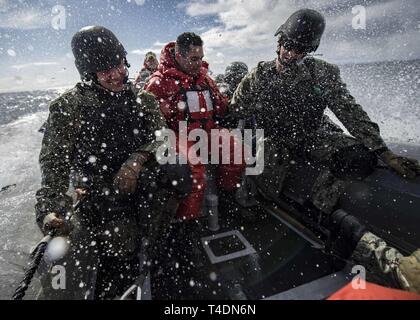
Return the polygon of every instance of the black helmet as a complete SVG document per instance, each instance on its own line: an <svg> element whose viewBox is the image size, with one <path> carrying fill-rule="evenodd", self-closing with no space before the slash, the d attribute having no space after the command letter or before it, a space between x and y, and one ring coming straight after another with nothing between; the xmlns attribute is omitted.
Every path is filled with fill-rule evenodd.
<svg viewBox="0 0 420 320"><path fill-rule="evenodd" d="M290 47L292 47L308 53L315 51L318 47L326 24L325 19L322 14L317 11L310 9L301 9L292 14L285 23L280 26L276 31L275 36L279 36L279 41L288 43Z"/></svg>
<svg viewBox="0 0 420 320"><path fill-rule="evenodd" d="M72 49L75 59L75 64L81 76L84 77L89 74L109 70L120 65L122 62L126 63L126 57L127 53L123 46L114 34L106 28L101 26L90 26L80 29L73 37L71 43Z"/></svg>
<svg viewBox="0 0 420 320"><path fill-rule="evenodd" d="M247 72L248 74L248 66L243 62L239 62L237 61L232 63L226 67L225 72L225 76L228 76L232 74L239 75L242 77L246 75Z"/></svg>
<svg viewBox="0 0 420 320"><path fill-rule="evenodd" d="M215 82L218 84L219 84L223 83L224 79L224 75L222 74L217 74L214 78Z"/></svg>
<svg viewBox="0 0 420 320"><path fill-rule="evenodd" d="M224 76L224 80L228 83L233 82L235 86L237 85L248 72L248 67L244 62L240 62L236 61L237 62L233 62L229 65L226 68Z"/></svg>

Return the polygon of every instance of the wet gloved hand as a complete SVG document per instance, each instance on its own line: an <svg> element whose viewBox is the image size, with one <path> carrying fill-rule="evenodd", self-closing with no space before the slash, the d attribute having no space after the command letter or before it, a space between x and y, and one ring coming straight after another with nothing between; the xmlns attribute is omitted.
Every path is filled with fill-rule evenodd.
<svg viewBox="0 0 420 320"><path fill-rule="evenodd" d="M55 236L68 236L70 233L72 229L71 224L63 218L61 217L56 213L52 212L53 213L50 213L46 216L45 217L43 221L43 230L45 234L53 230L56 230Z"/></svg>
<svg viewBox="0 0 420 320"><path fill-rule="evenodd" d="M137 180L139 175L137 171L132 168L132 167L127 165L123 165L118 172L114 179L114 188L123 194L129 194L134 193L137 187Z"/></svg>
<svg viewBox="0 0 420 320"><path fill-rule="evenodd" d="M83 188L76 188L75 191L75 197L76 201L78 201L86 197L88 193L88 190Z"/></svg>
<svg viewBox="0 0 420 320"><path fill-rule="evenodd" d="M131 194L135 192L137 187L137 181L144 164L150 157L150 154L145 152L138 152L140 153L135 153L123 164L118 172L114 178L114 188L123 194Z"/></svg>
<svg viewBox="0 0 420 320"><path fill-rule="evenodd" d="M402 275L405 279L405 285L403 284L404 289L415 293L420 294L420 249L418 249L408 257L404 257L400 259L399 268Z"/></svg>
<svg viewBox="0 0 420 320"><path fill-rule="evenodd" d="M389 150L387 150L380 155L380 158L393 170L398 174L404 178L413 179L420 174L420 166L418 161L414 159L404 157L396 155L396 154Z"/></svg>

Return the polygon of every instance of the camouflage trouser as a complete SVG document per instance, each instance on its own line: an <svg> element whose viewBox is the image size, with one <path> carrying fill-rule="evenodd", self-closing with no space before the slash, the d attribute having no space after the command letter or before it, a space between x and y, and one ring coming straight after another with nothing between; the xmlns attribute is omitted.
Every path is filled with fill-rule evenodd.
<svg viewBox="0 0 420 320"><path fill-rule="evenodd" d="M351 258L354 262L362 264L368 271L383 279L389 285L402 288L402 289L420 294L420 250L415 251L410 257L403 257L401 253L394 248L389 246L384 240L369 232L363 235L352 254Z"/></svg>
<svg viewBox="0 0 420 320"><path fill-rule="evenodd" d="M135 281L140 274L144 266L140 266L140 254L148 260L153 260L153 255L158 253L157 242L163 231L167 226L176 207L177 201L173 199L174 191L164 188L157 182L153 173L147 170L140 178L142 182L139 187L137 195L126 200L121 199L116 201L112 196L89 199L80 206L80 211L76 212L72 218L75 226L68 239L69 249L64 257L51 263L44 262L41 278L42 288L38 299L111 299L122 295ZM58 266L64 267L65 273L65 289L54 287L57 277L56 271ZM85 223L76 223L80 219Z"/></svg>
<svg viewBox="0 0 420 320"><path fill-rule="evenodd" d="M192 220L180 221L172 223L165 231L164 235L159 241L161 249L153 262L152 275L151 274L152 284L152 298L162 300L170 300L180 296L185 300L196 299L200 296L200 290L201 284L197 279L197 274L202 268L202 264L205 259L200 249L201 245L200 234L203 227L199 219L193 219ZM195 280L194 286L190 285L190 280Z"/></svg>
<svg viewBox="0 0 420 320"><path fill-rule="evenodd" d="M45 266L41 275L42 295L38 298L49 299L103 299L112 298L119 295L133 283L138 274L139 266L138 257L140 242L141 229L135 218L127 216L121 219L109 221L94 227L74 223L76 213L72 219L75 226L67 240L69 245L68 251L61 259L50 262L44 260ZM57 286L57 279L64 282L62 286ZM56 270L60 270L61 275L57 275Z"/></svg>
<svg viewBox="0 0 420 320"><path fill-rule="evenodd" d="M306 166L316 167L317 176L309 194L309 198L314 205L323 212L329 214L333 209L346 186L346 181L336 176L331 170L329 164L332 160L332 156L341 150L361 144L357 140L340 132L333 132L325 130L319 130L316 137L313 141L308 142L306 146L302 146L302 151L298 156L285 148L276 148L272 146L276 144L265 143L264 170L262 174L253 178L259 187L266 195L275 200L279 196L283 189L286 178L292 178L294 166L303 160L306 164L301 167L304 171Z"/></svg>
<svg viewBox="0 0 420 320"><path fill-rule="evenodd" d="M43 260L38 269L39 274L42 287L37 296L37 300L75 300L88 299L92 294L92 285L95 281L96 272L99 262L98 255L88 242L89 230L75 226L70 236L65 238L69 246L68 250L62 258L51 260L48 257L48 248Z"/></svg>
<svg viewBox="0 0 420 320"><path fill-rule="evenodd" d="M375 275L388 285L419 293L420 289L420 249L408 257L404 257L397 249L390 246L382 239L370 232L365 232L358 242L350 258L353 262L363 265L369 273ZM350 178L346 177L341 178L330 164L332 160L337 161L334 156L346 148L352 151L353 147L361 146L354 138L347 136L341 132L333 132L320 130L316 140L310 143L304 155L305 161L313 164L317 163L318 173L308 195L309 200L319 209L326 214L332 213ZM274 148L269 144L265 144L264 171L261 175L252 178L262 193L275 201L285 186L286 179L293 175L293 167L298 160L296 156L284 148L280 150ZM366 149L360 148L355 150L367 153L376 160L375 156L369 153ZM305 171L301 178L309 178Z"/></svg>
<svg viewBox="0 0 420 320"><path fill-rule="evenodd" d="M344 180L336 177L331 171L328 165L324 165L312 188L312 191L310 197L314 205L320 210L325 213L331 213L338 200L344 191L346 184ZM346 148L361 144L355 139L348 136L341 132L325 132L319 131L313 148L310 152L308 158L309 161L313 160L313 161L325 163L330 163L332 155Z"/></svg>

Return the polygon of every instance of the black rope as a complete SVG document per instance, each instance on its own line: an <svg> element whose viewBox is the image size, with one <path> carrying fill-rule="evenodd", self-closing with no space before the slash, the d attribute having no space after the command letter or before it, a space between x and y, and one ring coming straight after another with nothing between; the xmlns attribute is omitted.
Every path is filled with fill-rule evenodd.
<svg viewBox="0 0 420 320"><path fill-rule="evenodd" d="M23 280L20 283L12 297L13 300L20 300L24 297L25 293L29 286L37 269L38 269L40 263L43 257L48 244L50 240L55 236L56 230L51 230L47 236L43 238L30 255L32 259L28 269L25 271ZM79 207L82 201L80 201L88 196L84 195L83 197L76 202L73 206L73 212L79 209Z"/></svg>
<svg viewBox="0 0 420 320"><path fill-rule="evenodd" d="M35 250L32 256L33 257L28 269L25 272L23 280L20 283L12 297L13 300L20 300L24 297L25 293L28 288L39 265L43 257L49 241L52 238L50 237L39 244Z"/></svg>

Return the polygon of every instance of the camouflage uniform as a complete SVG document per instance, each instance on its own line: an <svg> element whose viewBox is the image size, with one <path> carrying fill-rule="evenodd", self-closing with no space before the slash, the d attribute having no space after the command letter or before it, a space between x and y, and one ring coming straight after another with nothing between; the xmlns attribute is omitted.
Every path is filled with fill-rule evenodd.
<svg viewBox="0 0 420 320"><path fill-rule="evenodd" d="M308 197L317 208L331 216L335 206L345 187L347 178L341 178L338 173L332 171L335 156L347 148L350 156L352 148L359 147L359 151L365 152L376 160L376 156L388 149L380 136L378 125L370 120L367 114L351 95L341 80L338 67L318 59L309 57L282 73L277 72L275 61L262 62L245 77L234 94L230 108L231 114L236 118L248 118L255 115L258 128L263 128L265 137L264 172L255 178L255 182L265 195L274 200L280 195L286 177L293 169L294 164L303 158L308 166L318 162L319 172ZM387 283L418 293L419 255L418 251L409 257L403 257L396 249L389 246L386 242L370 232L365 232L360 224L360 236L354 235L352 240L345 240L351 243L350 259L365 266L371 272L383 277ZM346 135L325 116L324 112L327 107L332 111L348 130L353 137Z"/></svg>
<svg viewBox="0 0 420 320"><path fill-rule="evenodd" d="M366 232L360 240L353 253L351 259L357 263L361 263L372 273L390 285L402 288L404 290L420 294L420 251L418 248L411 256L405 257L397 250L389 245L382 239L370 232Z"/></svg>
<svg viewBox="0 0 420 320"><path fill-rule="evenodd" d="M49 108L50 112L46 125L46 129L39 158L42 174L42 187L37 193L37 221L40 226L47 212L56 212L63 215L70 210L71 199L66 193L68 189L71 169L80 170L76 175L83 178L73 182L83 184L75 187L96 187L98 190L98 184L112 184L113 177L130 154L137 151L145 151L153 153L161 143L155 141L154 132L160 128L166 127L153 96L144 92L137 98L131 90L127 90L121 95L112 95L93 84L89 85L79 83L72 89L63 94L52 102ZM86 141L86 136L93 137L93 135L100 137L102 141ZM124 141L127 146L123 147L118 143ZM121 136L112 134L121 130ZM90 165L85 166L88 161Z"/></svg>
<svg viewBox="0 0 420 320"><path fill-rule="evenodd" d="M142 232L148 232L150 236L156 236L160 233L158 229L164 216L162 208L171 196L171 192L155 183L161 178L157 164L152 160L148 160L140 177L136 195L128 196L119 194L113 190L113 177L132 153L141 151L152 153L160 146L160 142L155 141L155 131L166 126L154 97L144 92L137 97L131 88L119 93L111 93L92 83L80 83L51 103L40 155L40 162L42 174L42 186L37 192L36 215L38 224L42 230L44 217L50 212L54 212L65 218L72 209L72 199L68 194L70 183L76 188L86 188L89 193L71 219L74 227L69 237L70 247L68 254L62 259L53 263L66 266L67 282L67 290L51 290L51 273L44 273L42 298L55 299L109 298L122 294L121 290L131 285L139 270L137 255L140 247ZM97 269L96 273L88 272Z"/></svg>
<svg viewBox="0 0 420 320"><path fill-rule="evenodd" d="M144 60L143 67L139 72L134 82L135 88L135 89L139 91L143 90L144 87L152 75L157 69L158 61L155 53L151 52L147 52ZM151 65L147 62L149 61L154 60L156 63L156 68L149 66Z"/></svg>
<svg viewBox="0 0 420 320"><path fill-rule="evenodd" d="M281 73L276 70L276 61L261 62L244 78L235 92L230 107L231 114L236 118L250 118L255 115L257 128L263 128L266 141L265 170L257 179L258 183L264 190L264 186L270 186L269 193L273 196L279 196L286 174L295 160L304 158L309 162L328 163L333 154L344 148L362 144L370 151L379 152L385 150L386 146L380 135L378 125L370 120L366 113L350 94L341 79L338 67L318 59L308 57L298 64L293 66ZM343 181L335 178L326 166L314 185L311 196L313 203L320 209L326 212L330 212L344 186ZM346 135L329 121L323 113L327 107L333 112L355 138ZM334 191L332 195L324 190Z"/></svg>

